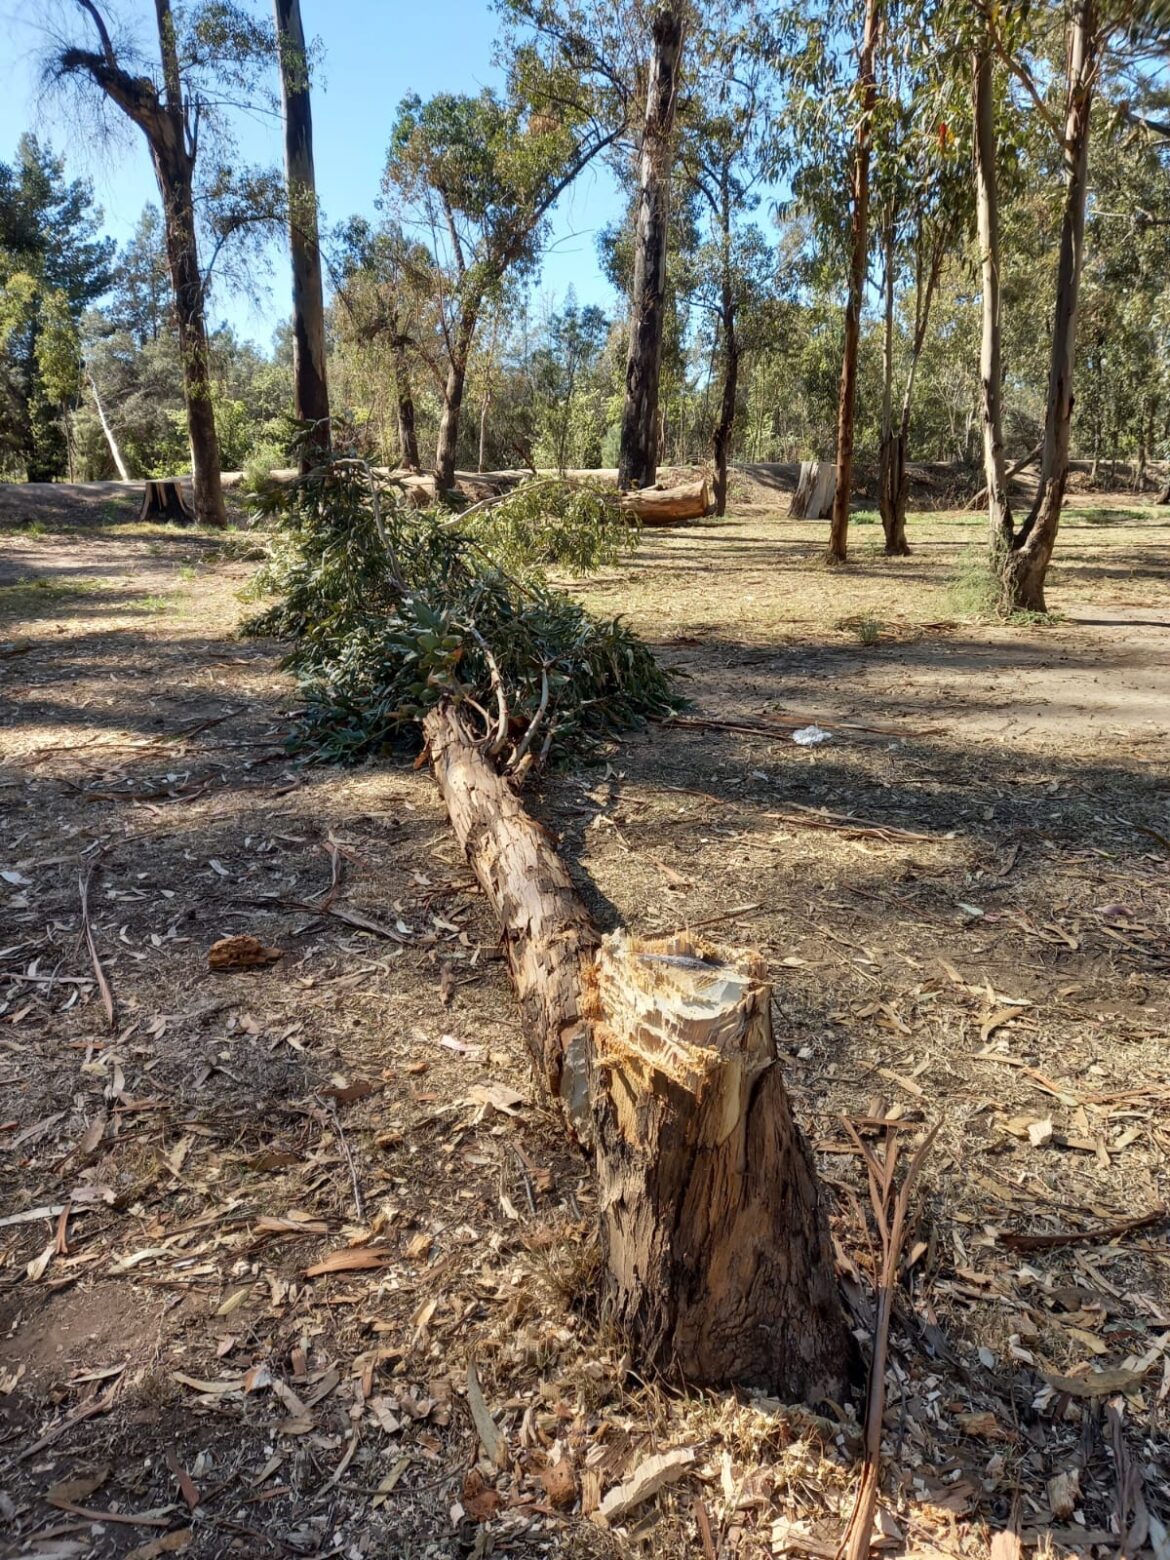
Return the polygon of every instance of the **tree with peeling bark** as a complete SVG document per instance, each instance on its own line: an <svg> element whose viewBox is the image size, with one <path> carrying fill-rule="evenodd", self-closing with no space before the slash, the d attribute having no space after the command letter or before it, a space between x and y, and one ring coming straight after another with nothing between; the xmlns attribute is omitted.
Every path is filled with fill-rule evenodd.
<svg viewBox="0 0 1170 1560"><path fill-rule="evenodd" d="M220 85L227 77L238 82L253 61L271 56L270 38L243 11L219 0L178 16L169 0L154 0L156 58L153 62L129 40L117 39L96 0L75 0L92 33L96 47L77 44L61 48L51 67L56 79L87 83L131 122L146 138L159 190L181 356L193 475L194 511L199 522L215 526L226 525L209 361L206 316L207 278L200 265L196 218L196 169L203 129L216 121Z"/></svg>
<svg viewBox="0 0 1170 1560"><path fill-rule="evenodd" d="M289 239L292 277L294 416L312 429L301 450L302 470L309 470L316 452L330 449L329 401L327 383L324 291L313 148L309 66L299 0L273 0L282 96Z"/></svg>
<svg viewBox="0 0 1170 1560"><path fill-rule="evenodd" d="M718 13L692 34L692 73L699 83L680 125L678 177L698 198L701 245L677 257L688 299L711 321L715 414L712 435L714 509L717 516L726 514L729 464L734 448L742 366L747 355L776 344L780 336L776 284L777 258L772 243L749 217L759 205L758 188L765 174L763 138L772 112L767 71L750 37L729 17Z"/></svg>
<svg viewBox="0 0 1170 1560"><path fill-rule="evenodd" d="M638 187L634 224L634 258L630 314L630 330L618 465L618 483L623 490L652 486L658 473L659 379L661 369L671 176L676 149L674 123L680 82L685 21L681 0L671 0L655 8L650 25L651 47L643 125L640 139Z"/></svg>
<svg viewBox="0 0 1170 1560"><path fill-rule="evenodd" d="M976 189L983 286L983 327L980 381L992 572L999 586L1004 611L1046 612L1045 582L1058 532L1069 469L1074 398L1073 393L1088 194L1090 133L1093 105L1112 44L1137 31L1144 39L1166 25L1156 5L1109 4L1109 0L1071 0L1065 19L1066 68L1062 107L1055 108L1041 89L1041 77L1032 60L1033 39L1026 30L1030 15L1004 13L980 1L973 58ZM1027 516L1018 525L1013 515L1004 467L1002 384L1002 259L997 172L995 65L1000 64L1054 140L1060 155L1063 192L1047 390L1037 494Z"/></svg>
<svg viewBox="0 0 1170 1560"><path fill-rule="evenodd" d="M399 220L413 223L431 252L441 353L445 364L441 415L434 465L435 481L444 492L453 487L462 409L471 353L484 304L510 275L530 273L537 262L552 207L590 162L615 143L622 129L601 117L586 84L567 80L564 68L549 69L532 51L521 50L513 62L505 97L487 89L476 97L442 94L424 103L417 95L402 102L392 134L385 181Z"/></svg>
<svg viewBox="0 0 1170 1560"><path fill-rule="evenodd" d="M856 122L851 185L848 289L844 317L844 341L838 407L836 482L827 555L828 562L841 565L847 561L848 529L852 490L856 408L858 346L868 264L869 237L870 166L873 118L878 99L875 60L882 9L881 0L865 0L863 29L859 53L855 100Z"/></svg>
<svg viewBox="0 0 1170 1560"><path fill-rule="evenodd" d="M940 279L964 235L973 209L968 138L962 133L963 116L958 79L933 48L929 21L918 4L889 0L879 46L880 110L875 119L875 201L882 262L882 393L878 475L878 500L887 556L907 556L910 550L905 529L909 487L907 466L911 419L917 377ZM900 403L896 409L898 304L909 294Z"/></svg>

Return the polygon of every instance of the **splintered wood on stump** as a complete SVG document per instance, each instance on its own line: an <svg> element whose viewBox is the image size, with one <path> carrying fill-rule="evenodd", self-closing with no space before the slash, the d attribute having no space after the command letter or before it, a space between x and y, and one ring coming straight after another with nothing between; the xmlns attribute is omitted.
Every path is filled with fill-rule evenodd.
<svg viewBox="0 0 1170 1560"><path fill-rule="evenodd" d="M139 520L170 521L187 524L194 522L195 514L185 499L180 481L169 479L165 480L147 480Z"/></svg>
<svg viewBox="0 0 1170 1560"><path fill-rule="evenodd" d="M686 938L638 944L620 934L601 940L545 830L529 816L454 708L444 703L423 720L435 776L459 842L500 923L538 1077L561 1103L579 1144L596 1150L609 1315L628 1333L642 1367L676 1368L692 1383L759 1386L789 1401L840 1396L852 1350L836 1291L834 1264L811 1155L789 1109L770 1027L770 990L759 954L718 950Z"/></svg>
<svg viewBox="0 0 1170 1560"><path fill-rule="evenodd" d="M793 1118L776 1055L770 1019L771 988L761 956L752 950L718 948L686 934L646 942L616 934L603 943L597 962L598 1019L594 1028L595 1106L607 1308L610 1318L636 1341L642 1363L675 1367L693 1384L754 1386L806 1401L839 1396L851 1352L836 1290L831 1244L810 1151Z"/></svg>

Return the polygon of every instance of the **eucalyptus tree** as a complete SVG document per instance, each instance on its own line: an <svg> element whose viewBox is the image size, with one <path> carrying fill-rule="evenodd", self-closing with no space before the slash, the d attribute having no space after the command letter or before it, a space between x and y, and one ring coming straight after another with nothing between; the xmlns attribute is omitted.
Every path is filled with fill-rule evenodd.
<svg viewBox="0 0 1170 1560"><path fill-rule="evenodd" d="M323 271L320 247L318 209L313 150L309 57L306 47L299 0L273 0L282 99L289 240L292 278L294 411L298 420L310 425L313 432L302 448L302 469L307 471L315 452L330 448L329 400L327 382Z"/></svg>
<svg viewBox="0 0 1170 1560"><path fill-rule="evenodd" d="M676 148L674 125L681 75L686 16L680 0L666 0L653 11L649 28L651 43L643 125L639 145L633 280L630 304L630 331L618 467L618 486L627 489L653 485L657 472L659 417L659 381L662 357L671 177Z"/></svg>
<svg viewBox="0 0 1170 1560"><path fill-rule="evenodd" d="M206 276L200 264L197 224L196 167L206 130L224 132L224 111L238 92L251 90L258 70L273 57L270 34L230 0L211 0L177 12L168 0L154 0L155 35L152 48L127 35L117 35L98 0L75 0L90 39L62 46L50 66L54 77L88 86L136 127L146 138L160 195L182 363L193 475L195 517L206 524L225 525L218 440L213 405L206 320ZM231 171L221 165L207 182L224 212L220 239L250 217L231 203Z"/></svg>
<svg viewBox="0 0 1170 1560"><path fill-rule="evenodd" d="M776 249L750 217L758 208L767 161L765 139L773 110L771 75L744 24L746 18L732 6L705 13L703 26L695 28L692 53L695 86L681 117L678 165L680 179L695 193L699 244L680 257L689 276L689 298L712 322L714 341L712 380L717 408L712 431L715 512L726 514L729 460L734 448L740 373L745 354L772 344L776 338Z"/></svg>
<svg viewBox="0 0 1170 1560"><path fill-rule="evenodd" d="M546 59L535 46L518 46L511 59L504 95L487 89L476 96L441 94L424 103L416 94L403 100L392 132L384 183L398 219L431 254L435 309L444 363L442 406L434 465L436 480L442 490L453 487L461 415L469 361L484 303L510 275L531 273L538 262L553 205L589 163L618 140L625 118L613 119L611 99L591 77L575 74L561 58Z"/></svg>
<svg viewBox="0 0 1170 1560"><path fill-rule="evenodd" d="M874 125L875 159L875 198L882 259L883 329L883 376L878 492L887 555L906 555L910 551L906 535L909 433L916 382L938 286L946 264L954 260L974 208L969 172L970 148L955 73L940 61L923 7L914 0L889 0L879 46L880 94ZM905 361L899 410L895 414L896 328L900 300L905 306Z"/></svg>

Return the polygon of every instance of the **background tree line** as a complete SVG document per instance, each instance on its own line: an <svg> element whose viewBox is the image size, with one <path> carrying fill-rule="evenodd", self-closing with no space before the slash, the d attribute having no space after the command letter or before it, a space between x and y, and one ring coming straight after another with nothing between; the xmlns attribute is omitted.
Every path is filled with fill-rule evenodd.
<svg viewBox="0 0 1170 1560"><path fill-rule="evenodd" d="M565 0L499 0L503 79L499 88L404 101L389 124L379 221L356 217L321 230L327 301L318 367L317 422L332 408L362 452L379 463L433 468L444 487L458 468L620 466L632 485L652 479L657 463L714 462L722 508L727 460L855 459L882 507L889 551L905 550L906 461L981 466L988 276L994 275L999 440L1010 456L1053 446L1052 343L1073 282L1066 456L1090 461L1099 480L1142 475L1170 442L1167 333L1170 226L1165 13L1157 0L975 0L815 0L801 6L628 1L602 9ZM285 464L293 441L295 330L280 332L267 354L206 323L209 288L247 266L281 227L292 235L295 276L319 243L308 112L311 65L295 6L279 0L271 24L241 5L156 6L157 36L117 38L91 0L65 7L76 40L56 52L49 72L144 132L159 176L160 198L120 253L104 238L91 190L29 136L0 169L0 462L9 478L172 474L202 460L220 470ZM553 205L585 167L602 159L627 195L626 211L597 240L617 300L611 312L542 293L539 268ZM238 163L225 104L242 93L275 101L283 86L287 176ZM977 132L980 117L994 158L997 265L988 271ZM832 545L844 557L848 471ZM1080 86L1068 73L1080 47Z"/></svg>

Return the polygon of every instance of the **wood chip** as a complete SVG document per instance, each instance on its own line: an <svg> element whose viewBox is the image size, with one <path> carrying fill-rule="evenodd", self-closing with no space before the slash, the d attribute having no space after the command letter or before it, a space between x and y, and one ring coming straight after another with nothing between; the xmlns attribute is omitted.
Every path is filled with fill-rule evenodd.
<svg viewBox="0 0 1170 1560"><path fill-rule="evenodd" d="M597 1518L602 1525L612 1525L620 1521L666 1486L682 1477L693 1467L695 1460L694 1448L675 1448L645 1459L628 1479L610 1491L603 1499L597 1513Z"/></svg>

